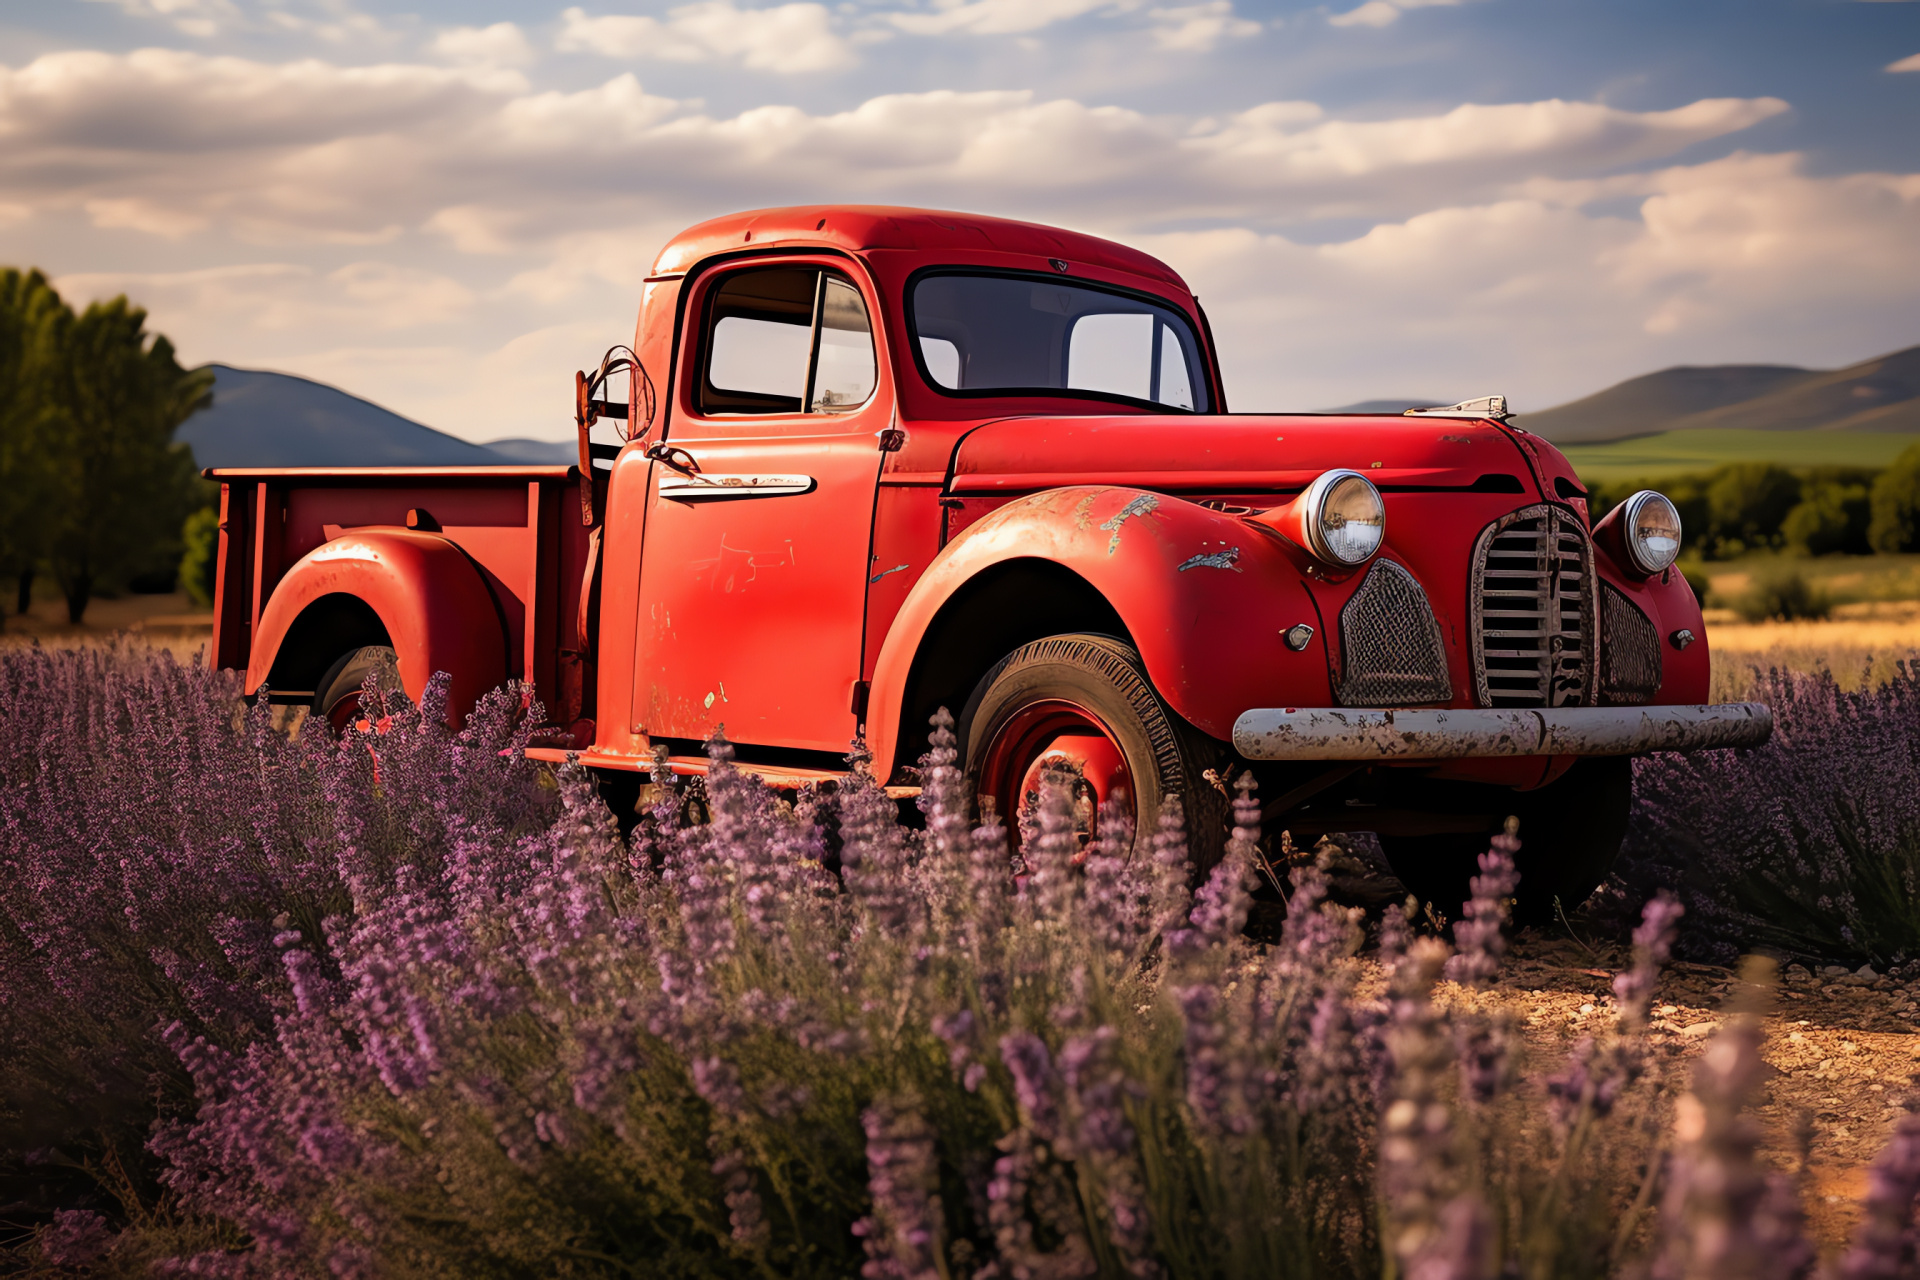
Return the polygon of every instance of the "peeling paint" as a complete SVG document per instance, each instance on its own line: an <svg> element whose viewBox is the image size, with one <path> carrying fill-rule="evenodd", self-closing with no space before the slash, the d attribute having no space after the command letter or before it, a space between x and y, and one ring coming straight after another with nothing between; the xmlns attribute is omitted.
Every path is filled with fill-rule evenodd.
<svg viewBox="0 0 1920 1280"><path fill-rule="evenodd" d="M879 582L887 576L904 571L909 568L909 564L902 563L872 576L869 580L870 584Z"/></svg>
<svg viewBox="0 0 1920 1280"><path fill-rule="evenodd" d="M1085 532L1091 527L1090 509L1096 498L1097 493L1088 493L1081 498L1074 508L1072 515L1076 531Z"/></svg>
<svg viewBox="0 0 1920 1280"><path fill-rule="evenodd" d="M1474 442L1468 437L1450 434L1439 437L1440 442L1463 444L1471 444Z"/></svg>
<svg viewBox="0 0 1920 1280"><path fill-rule="evenodd" d="M711 709L716 699L715 694L710 691L705 697L703 704L704 709Z"/></svg>
<svg viewBox="0 0 1920 1280"><path fill-rule="evenodd" d="M1110 556L1116 553L1120 542L1121 529L1129 519L1150 514L1158 508L1160 501L1156 495L1142 494L1132 499L1112 517L1100 525L1100 529L1111 533L1107 551Z"/></svg>
<svg viewBox="0 0 1920 1280"><path fill-rule="evenodd" d="M1179 565L1176 571L1183 572L1195 568L1204 568L1227 569L1237 573L1241 572L1236 563L1241 553L1239 547L1233 546L1218 552L1197 554Z"/></svg>

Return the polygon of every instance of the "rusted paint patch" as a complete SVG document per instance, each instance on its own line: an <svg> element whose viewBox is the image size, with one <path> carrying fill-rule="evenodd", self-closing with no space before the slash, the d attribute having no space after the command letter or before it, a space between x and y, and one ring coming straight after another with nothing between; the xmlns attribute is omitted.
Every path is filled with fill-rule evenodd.
<svg viewBox="0 0 1920 1280"><path fill-rule="evenodd" d="M1136 517L1148 515L1158 508L1160 501L1156 495L1142 494L1132 499L1113 516L1098 527L1104 531L1109 531L1111 535L1107 551L1110 556L1117 552L1122 528L1127 521Z"/></svg>
<svg viewBox="0 0 1920 1280"><path fill-rule="evenodd" d="M890 568L870 577L870 584L877 583L887 576L904 571L909 568L909 564L903 563Z"/></svg>
<svg viewBox="0 0 1920 1280"><path fill-rule="evenodd" d="M1183 572L1195 568L1204 568L1227 569L1237 573L1241 572L1236 563L1241 553L1239 547L1233 546L1218 552L1197 554L1177 566L1177 572Z"/></svg>

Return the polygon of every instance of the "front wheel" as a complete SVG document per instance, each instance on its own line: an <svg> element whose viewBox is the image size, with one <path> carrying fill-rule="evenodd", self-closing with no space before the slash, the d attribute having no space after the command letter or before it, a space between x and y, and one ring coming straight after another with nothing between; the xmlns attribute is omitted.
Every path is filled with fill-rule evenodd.
<svg viewBox="0 0 1920 1280"><path fill-rule="evenodd" d="M1100 807L1110 799L1125 796L1136 832L1151 827L1166 796L1179 796L1185 809L1191 859L1198 870L1208 869L1222 856L1228 808L1226 798L1203 774L1226 758L1224 746L1187 724L1161 702L1135 649L1119 639L1093 634L1069 634L1028 643L1009 655L984 676L959 720L959 736L969 779L984 804L989 797L1017 832L1048 773L1064 780L1075 792L1075 821L1083 846L1097 835Z"/></svg>
<svg viewBox="0 0 1920 1280"><path fill-rule="evenodd" d="M1529 791L1462 784L1442 784L1454 812L1485 814L1488 824L1483 832L1413 836L1380 834L1380 844L1389 864L1409 891L1449 919L1460 917L1481 854L1509 816L1518 817L1521 847L1515 859L1521 878L1515 896L1515 919L1522 923L1545 923L1553 918L1557 907L1569 913L1586 900L1608 875L1625 838L1631 807L1631 758L1593 757L1580 760L1550 785Z"/></svg>

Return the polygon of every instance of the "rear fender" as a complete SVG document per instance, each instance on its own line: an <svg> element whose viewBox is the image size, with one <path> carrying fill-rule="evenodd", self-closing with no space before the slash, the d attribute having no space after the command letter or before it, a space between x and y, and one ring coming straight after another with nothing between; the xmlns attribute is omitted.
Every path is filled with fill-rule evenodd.
<svg viewBox="0 0 1920 1280"><path fill-rule="evenodd" d="M450 675L448 722L456 728L483 694L507 678L507 644L500 611L478 570L458 547L442 536L401 528L359 529L318 547L297 561L278 582L266 604L252 649L245 689L250 696L264 685L310 690L333 659L358 643L378 643L369 629L375 620L396 652L401 680L409 696L418 701L431 675L442 670ZM325 644L325 636L336 632L337 645Z"/></svg>
<svg viewBox="0 0 1920 1280"><path fill-rule="evenodd" d="M1159 695L1175 712L1209 735L1226 740L1239 713L1253 706L1328 706L1331 696L1324 628L1295 566L1272 535L1230 515L1170 496L1127 487L1077 486L1040 492L1009 503L966 529L943 549L911 591L890 627L874 671L867 726L879 777L924 751L927 715L943 704L957 715L985 671L1014 647L1056 629L1120 632L1138 650ZM1302 652L1288 649L1281 634L1301 622L1313 627L1313 637ZM994 590L994 583L1030 583L1023 594Z"/></svg>

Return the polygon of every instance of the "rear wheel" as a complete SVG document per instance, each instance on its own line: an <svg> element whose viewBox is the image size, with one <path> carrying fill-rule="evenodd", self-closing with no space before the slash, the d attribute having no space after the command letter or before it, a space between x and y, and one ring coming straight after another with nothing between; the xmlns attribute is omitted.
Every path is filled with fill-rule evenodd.
<svg viewBox="0 0 1920 1280"><path fill-rule="evenodd" d="M318 682L311 712L326 721L337 735L341 733L360 716L363 687L370 675L375 676L377 687L397 692L403 688L399 674L396 653L390 646L365 646L343 654Z"/></svg>
<svg viewBox="0 0 1920 1280"><path fill-rule="evenodd" d="M1396 875L1414 895L1451 920L1459 917L1470 892L1470 879L1478 873L1478 858L1509 816L1518 817L1521 848L1515 859L1521 877L1515 900L1515 917L1521 923L1542 923L1554 917L1556 900L1569 913L1585 901L1608 875L1625 838L1631 804L1631 760L1626 757L1593 757L1576 762L1561 778L1532 792L1459 783L1433 784L1452 812L1486 814L1485 831L1417 836L1380 834L1381 847Z"/></svg>
<svg viewBox="0 0 1920 1280"><path fill-rule="evenodd" d="M1017 832L1018 818L1032 806L1044 776L1052 774L1074 790L1076 824L1084 844L1098 834L1099 808L1109 799L1126 796L1135 829L1150 828L1165 797L1178 794L1184 805L1192 862L1202 871L1220 859L1225 835L1226 799L1203 775L1226 758L1224 746L1193 728L1166 707L1154 691L1136 650L1122 641L1101 635L1071 634L1031 642L1010 654L982 679L960 720L959 733L969 778L983 802L990 797Z"/></svg>

